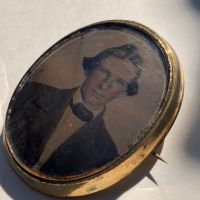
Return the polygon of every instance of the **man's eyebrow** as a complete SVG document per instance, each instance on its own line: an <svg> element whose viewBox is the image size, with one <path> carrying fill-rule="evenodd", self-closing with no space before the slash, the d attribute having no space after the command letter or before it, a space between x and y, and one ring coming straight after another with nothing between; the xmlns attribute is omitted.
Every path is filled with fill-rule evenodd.
<svg viewBox="0 0 200 200"><path fill-rule="evenodd" d="M117 78L117 82L118 82L123 85L126 84L127 84L126 81L120 78Z"/></svg>
<svg viewBox="0 0 200 200"><path fill-rule="evenodd" d="M103 67L101 67L100 70L108 74L111 74L111 72L105 68Z"/></svg>

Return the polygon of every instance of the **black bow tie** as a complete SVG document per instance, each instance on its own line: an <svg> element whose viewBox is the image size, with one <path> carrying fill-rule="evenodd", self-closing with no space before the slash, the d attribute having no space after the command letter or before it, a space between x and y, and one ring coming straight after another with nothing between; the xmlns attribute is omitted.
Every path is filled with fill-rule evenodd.
<svg viewBox="0 0 200 200"><path fill-rule="evenodd" d="M73 104L73 102L70 102L70 106L72 110L72 111L77 117L83 121L87 121L87 122L92 120L94 117L93 113L86 108L85 107L82 103L79 103Z"/></svg>

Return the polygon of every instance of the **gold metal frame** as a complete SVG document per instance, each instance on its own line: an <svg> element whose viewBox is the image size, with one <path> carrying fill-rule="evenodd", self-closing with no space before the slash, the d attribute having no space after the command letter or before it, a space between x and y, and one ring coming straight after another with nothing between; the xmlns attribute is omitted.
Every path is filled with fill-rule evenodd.
<svg viewBox="0 0 200 200"><path fill-rule="evenodd" d="M156 42L162 51L166 56L170 71L169 78L168 87L164 101L160 107L156 117L154 118L147 136L142 144L136 151L131 154L127 154L122 160L107 166L99 170L92 174L89 174L83 177L78 177L75 179L64 179L62 180L52 179L32 173L30 169L23 165L15 155L8 140L7 135L6 122L5 124L3 133L4 137L4 143L8 153L11 164L22 179L38 191L54 196L62 197L69 196L81 196L93 193L104 189L116 183L134 171L153 151L164 139L174 122L179 111L182 102L184 90L184 79L180 63L172 47L162 38L155 32L143 25L132 21L116 20L111 20L109 21L105 21L87 26L88 27L95 25L106 23L126 24L143 32Z"/></svg>

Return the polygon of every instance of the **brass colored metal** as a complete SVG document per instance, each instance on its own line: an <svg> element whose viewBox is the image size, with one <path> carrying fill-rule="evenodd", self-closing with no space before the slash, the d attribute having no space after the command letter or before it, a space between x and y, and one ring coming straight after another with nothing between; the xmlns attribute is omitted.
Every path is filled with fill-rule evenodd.
<svg viewBox="0 0 200 200"><path fill-rule="evenodd" d="M157 43L162 51L166 56L170 71L167 91L163 102L160 106L156 116L153 121L149 130L148 131L148 135L136 151L122 156L124 158L115 163L114 161L111 165L107 165L97 170L90 174L84 174L84 176L78 176L74 178L62 179L52 178L46 177L43 175L33 172L18 159L12 149L11 145L8 140L7 133L7 128L5 124L4 129L4 143L8 153L10 162L19 176L27 183L35 189L43 193L54 196L61 197L69 196L71 197L87 195L93 193L103 190L115 184L130 174L149 156L153 154L159 159L166 163L159 155L153 153L156 147L162 142L172 126L176 118L182 103L184 90L184 80L181 66L176 54L172 48L165 40L152 30L141 24L131 21L115 20L96 23L98 24L108 23L119 24L125 24L145 33L154 41Z"/></svg>

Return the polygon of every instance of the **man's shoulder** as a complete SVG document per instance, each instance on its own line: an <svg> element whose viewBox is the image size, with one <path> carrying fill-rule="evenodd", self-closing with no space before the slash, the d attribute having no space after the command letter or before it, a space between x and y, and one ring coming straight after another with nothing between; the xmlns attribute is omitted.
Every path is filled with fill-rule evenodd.
<svg viewBox="0 0 200 200"><path fill-rule="evenodd" d="M62 105L64 101L66 104L71 97L76 89L75 88L69 89L61 89L51 86L40 83L32 82L27 84L26 89L25 87L26 92L34 94L34 102L40 107L47 111L53 109L51 108L58 107L55 105Z"/></svg>
<svg viewBox="0 0 200 200"><path fill-rule="evenodd" d="M61 89L54 86L47 85L43 83L35 82L29 82L24 85L24 86L21 90L21 91L25 91L24 92L33 90L34 91L43 92L47 91L48 92L72 92L76 90L76 88L66 89Z"/></svg>
<svg viewBox="0 0 200 200"><path fill-rule="evenodd" d="M50 98L67 97L73 93L74 93L77 88L65 89L60 89L53 86L50 86L42 83L36 82L29 82L25 84L24 87L21 88L20 91L17 91L17 96L21 95L20 96L20 98L26 97L30 97L35 98L41 97L49 99Z"/></svg>
<svg viewBox="0 0 200 200"><path fill-rule="evenodd" d="M56 106L57 105L62 104L62 102L68 102L68 100L73 94L76 89L77 88L67 89L61 89L51 86L42 83L34 82L28 82L21 88L16 90L15 94L15 98L12 100L12 104L14 108L14 110L19 108L24 107L24 105L34 104L37 105L45 111L50 110Z"/></svg>

